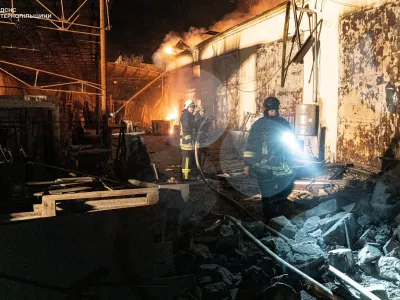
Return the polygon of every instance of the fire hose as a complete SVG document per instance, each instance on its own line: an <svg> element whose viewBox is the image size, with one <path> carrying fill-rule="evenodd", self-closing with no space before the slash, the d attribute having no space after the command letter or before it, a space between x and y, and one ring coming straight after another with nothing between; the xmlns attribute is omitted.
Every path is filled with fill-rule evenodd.
<svg viewBox="0 0 400 300"><path fill-rule="evenodd" d="M228 215L215 213L213 212L214 215L219 215L225 217L233 222L239 229L242 232L258 247L275 261L293 272L293 273L301 278L311 286L314 290L320 294L333 299L334 296L331 290L290 264L273 252L243 227L240 221L233 217ZM238 209L247 217L253 220L257 220L251 213L246 210L243 206L233 199L214 188L205 177L199 159L198 150L200 145L199 140L199 135L197 135L194 150L195 148L195 157L196 165L200 173L202 179L210 190L220 195L231 204ZM329 265L329 271L334 275L354 288L364 296L371 300L379 300L379 298L337 269ZM287 237L270 227L264 223L266 229L275 235L286 241L290 241ZM204 123L204 121L200 126L199 132Z"/></svg>

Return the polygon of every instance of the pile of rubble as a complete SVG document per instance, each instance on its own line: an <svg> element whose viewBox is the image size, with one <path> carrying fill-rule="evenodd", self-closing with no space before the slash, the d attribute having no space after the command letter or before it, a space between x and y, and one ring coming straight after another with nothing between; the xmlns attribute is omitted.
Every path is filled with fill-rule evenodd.
<svg viewBox="0 0 400 300"><path fill-rule="evenodd" d="M397 180L400 169L396 169L383 176L368 188L350 191L346 197L332 198L296 216L290 220L283 216L271 219L268 225L279 232L278 236L272 235L265 224L258 221L242 223L244 227L265 245L287 262L322 283L336 295L344 299L365 299L361 292L329 271L330 265L361 285L362 289L372 293L381 299L400 299L400 184ZM275 262L244 237L241 231L232 223L223 218L210 215L208 222L197 223L196 230L191 232L180 245L181 252L177 260L181 263L180 272L196 274L196 287L188 296L180 299L312 299L317 296L296 276Z"/></svg>

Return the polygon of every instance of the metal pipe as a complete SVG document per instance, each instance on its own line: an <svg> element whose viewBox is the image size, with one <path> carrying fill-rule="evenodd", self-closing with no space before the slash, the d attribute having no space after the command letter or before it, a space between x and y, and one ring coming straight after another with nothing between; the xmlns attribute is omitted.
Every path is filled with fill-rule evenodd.
<svg viewBox="0 0 400 300"><path fill-rule="evenodd" d="M380 298L376 296L367 290L359 284L332 266L329 266L329 271L339 278L344 281L348 284L352 286L354 288L364 296L371 300L379 300Z"/></svg>
<svg viewBox="0 0 400 300"><path fill-rule="evenodd" d="M101 96L101 109L102 115L108 115L109 111L107 104L107 72L106 49L106 35L105 12L105 5L104 0L99 0L100 16L100 70L102 95Z"/></svg>
<svg viewBox="0 0 400 300"><path fill-rule="evenodd" d="M314 32L315 38L314 47L315 51L314 58L314 73L313 71L314 79L313 85L314 95L314 102L317 103L318 101L318 55L318 32L317 13L315 12L313 12L314 20L314 24L315 28Z"/></svg>
<svg viewBox="0 0 400 300"><path fill-rule="evenodd" d="M333 299L333 293L328 289L320 283L287 262L281 258L273 252L267 247L263 244L248 231L246 230L238 220L230 216L225 216L230 220L255 244L264 252L266 253L277 262L283 265L283 266L302 278L311 286L317 291L323 295Z"/></svg>

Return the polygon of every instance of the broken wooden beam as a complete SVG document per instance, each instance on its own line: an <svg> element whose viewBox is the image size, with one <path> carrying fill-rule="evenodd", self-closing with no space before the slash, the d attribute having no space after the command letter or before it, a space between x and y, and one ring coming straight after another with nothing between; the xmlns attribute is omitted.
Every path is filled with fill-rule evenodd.
<svg viewBox="0 0 400 300"><path fill-rule="evenodd" d="M157 204L159 200L158 188L141 188L139 189L118 190L110 191L87 192L71 194L53 195L47 195L42 197L42 217L51 217L56 216L56 202L75 200L81 201L92 206L92 207L101 206L106 209L109 209L118 204L116 208L125 207L131 207ZM104 201L104 204L99 202Z"/></svg>

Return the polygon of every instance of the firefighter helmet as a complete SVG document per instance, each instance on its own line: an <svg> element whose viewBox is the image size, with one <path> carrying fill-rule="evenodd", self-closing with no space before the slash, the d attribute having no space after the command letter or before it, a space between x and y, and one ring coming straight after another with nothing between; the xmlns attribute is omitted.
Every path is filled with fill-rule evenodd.
<svg viewBox="0 0 400 300"><path fill-rule="evenodd" d="M186 109L191 106L195 106L195 103L191 100L187 100L184 104L184 109Z"/></svg>
<svg viewBox="0 0 400 300"><path fill-rule="evenodd" d="M278 110L280 105L280 101L275 97L267 97L264 101L264 106L265 110Z"/></svg>

